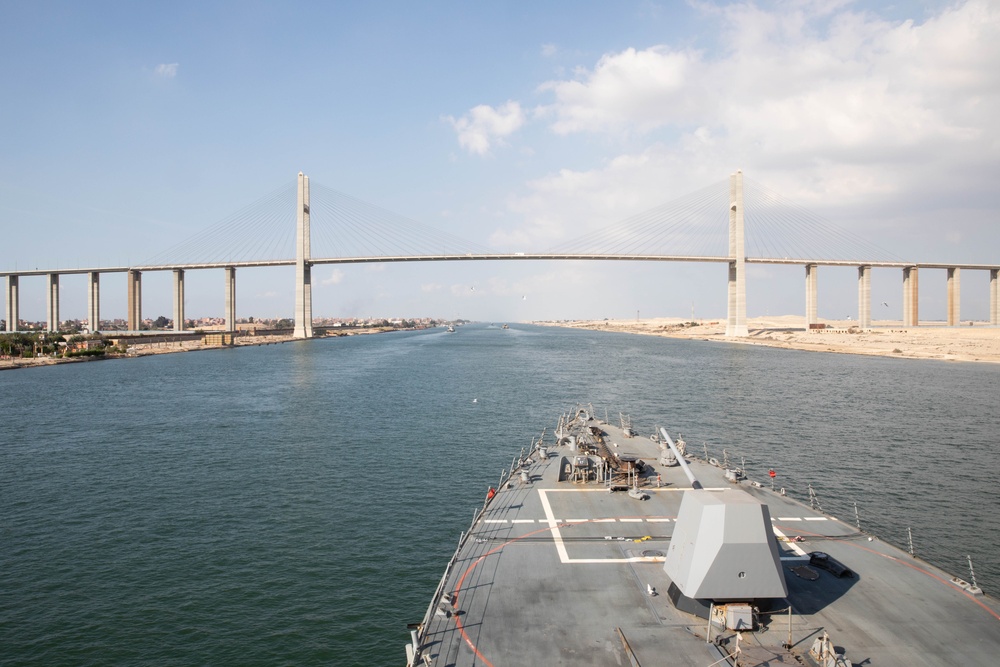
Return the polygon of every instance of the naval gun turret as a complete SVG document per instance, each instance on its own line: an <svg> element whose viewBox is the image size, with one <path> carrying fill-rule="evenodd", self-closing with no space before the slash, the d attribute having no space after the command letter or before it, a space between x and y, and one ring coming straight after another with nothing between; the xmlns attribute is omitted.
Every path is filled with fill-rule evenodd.
<svg viewBox="0 0 1000 667"><path fill-rule="evenodd" d="M684 493L663 569L671 581L667 594L678 609L707 618L713 606L725 606L726 627L737 630L753 628L753 609L771 600L787 597L787 589L767 506L743 490L730 488L722 491L705 490L695 477L665 429L660 428L661 434L673 452L693 487Z"/></svg>

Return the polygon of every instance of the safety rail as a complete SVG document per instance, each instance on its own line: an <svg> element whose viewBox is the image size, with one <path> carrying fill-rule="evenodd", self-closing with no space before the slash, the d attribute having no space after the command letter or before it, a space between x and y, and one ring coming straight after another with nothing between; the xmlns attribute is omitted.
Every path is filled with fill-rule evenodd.
<svg viewBox="0 0 1000 667"><path fill-rule="evenodd" d="M421 658L421 651L431 619L437 607L441 603L448 580L463 548L473 533L475 527L487 510L495 497L495 493L488 493L484 502L474 513L472 521L467 530L462 532L456 549L449 560L425 614L420 624L413 632L411 639L411 656L408 660L407 667L414 667ZM542 444L545 433L544 429L536 442L533 438L531 449L526 458L523 446L519 456L513 458L510 468L502 470L498 484L497 489L501 488L505 480L509 481L518 470L531 463L531 456Z"/></svg>

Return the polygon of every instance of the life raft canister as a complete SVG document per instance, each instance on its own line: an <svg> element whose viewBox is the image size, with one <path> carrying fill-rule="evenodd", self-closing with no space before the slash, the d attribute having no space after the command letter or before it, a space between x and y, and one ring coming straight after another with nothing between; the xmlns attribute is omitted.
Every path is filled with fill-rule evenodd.
<svg viewBox="0 0 1000 667"><path fill-rule="evenodd" d="M489 487L488 492L486 498L488 500L492 499L496 494L496 489L492 487Z"/></svg>

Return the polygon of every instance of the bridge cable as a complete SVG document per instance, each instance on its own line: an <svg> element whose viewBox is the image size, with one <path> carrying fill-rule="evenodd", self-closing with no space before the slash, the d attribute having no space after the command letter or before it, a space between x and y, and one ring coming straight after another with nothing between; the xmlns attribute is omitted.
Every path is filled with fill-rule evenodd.
<svg viewBox="0 0 1000 667"><path fill-rule="evenodd" d="M712 223L728 210L728 182L713 184L691 194L634 215L608 227L590 232L571 241L554 246L548 251L554 253L581 254L660 255L684 255L695 256L728 254L722 246L727 234Z"/></svg>
<svg viewBox="0 0 1000 667"><path fill-rule="evenodd" d="M294 230L294 203L296 182L292 181L232 214L204 230L160 252L141 263L136 267L182 264L213 263L276 259L274 253L285 251L287 257L294 257L294 232L289 239L288 229Z"/></svg>
<svg viewBox="0 0 1000 667"><path fill-rule="evenodd" d="M481 246L319 184L311 185L312 199L313 246L311 253L313 258L366 256L370 257L448 255L491 253L490 249Z"/></svg>

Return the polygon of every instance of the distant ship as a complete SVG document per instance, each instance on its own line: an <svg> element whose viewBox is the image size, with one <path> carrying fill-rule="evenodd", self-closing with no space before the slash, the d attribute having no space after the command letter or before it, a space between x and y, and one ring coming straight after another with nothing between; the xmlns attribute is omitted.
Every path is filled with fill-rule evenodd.
<svg viewBox="0 0 1000 667"><path fill-rule="evenodd" d="M453 325L448 325L446 331L448 333L453 333L456 331Z"/></svg>
<svg viewBox="0 0 1000 667"><path fill-rule="evenodd" d="M508 329L510 328L508 324L504 323L501 328L504 329Z"/></svg>
<svg viewBox="0 0 1000 667"><path fill-rule="evenodd" d="M649 437L636 436L630 419L623 417L621 428L594 418L592 407L579 407L559 419L554 438L543 435L505 469L450 560L422 621L412 626L407 665L497 666L510 665L638 666L675 665L805 665L829 667L860 665L992 665L1000 654L1000 603L977 587L829 515L747 478L740 467L694 457L662 428Z"/></svg>

